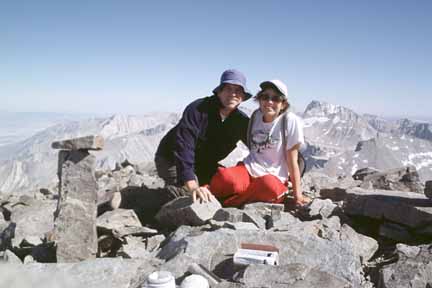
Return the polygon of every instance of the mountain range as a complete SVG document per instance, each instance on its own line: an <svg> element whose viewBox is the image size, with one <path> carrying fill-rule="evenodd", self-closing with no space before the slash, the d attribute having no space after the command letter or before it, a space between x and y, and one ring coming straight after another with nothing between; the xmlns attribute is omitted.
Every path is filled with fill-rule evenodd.
<svg viewBox="0 0 432 288"><path fill-rule="evenodd" d="M389 120L375 115L361 115L346 107L313 100L301 115L304 119L306 146L303 152L307 161L308 170L321 171L333 177L352 175L357 169L369 167L381 170L411 165L416 167L423 181L432 179L432 123L400 119ZM51 149L51 143L57 140L97 134L105 138L105 149L96 153L98 169L113 169L116 163L128 160L133 163L139 163L152 161L157 144L166 132L178 122L180 115L173 113L154 113L142 116L114 115L110 117L88 118L74 121L68 120L57 121L56 125L47 128L29 137L0 146L0 192L29 192L42 187L50 187L56 182L57 160L57 151Z"/></svg>

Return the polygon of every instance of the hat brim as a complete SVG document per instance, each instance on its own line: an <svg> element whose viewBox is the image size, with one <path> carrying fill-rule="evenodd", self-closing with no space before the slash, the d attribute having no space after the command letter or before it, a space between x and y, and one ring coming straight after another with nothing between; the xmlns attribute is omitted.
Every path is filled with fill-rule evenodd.
<svg viewBox="0 0 432 288"><path fill-rule="evenodd" d="M245 87L239 82L234 80L227 80L222 83L215 88L214 88L212 92L215 94L220 90L222 85L227 84L232 84L240 86L243 88L245 95L243 102L251 98L252 96L252 95L249 90Z"/></svg>

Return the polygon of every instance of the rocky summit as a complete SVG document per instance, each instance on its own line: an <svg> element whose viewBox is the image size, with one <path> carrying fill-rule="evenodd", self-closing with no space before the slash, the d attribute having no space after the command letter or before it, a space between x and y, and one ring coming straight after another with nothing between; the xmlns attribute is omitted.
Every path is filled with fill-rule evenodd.
<svg viewBox="0 0 432 288"><path fill-rule="evenodd" d="M146 287L149 275L157 271L169 271L179 286L191 273L200 275L213 287L357 287L361 288L384 287L427 287L431 286L432 250L432 200L419 190L429 188L429 183L422 186L414 167L387 170L361 169L352 178L333 178L317 172L307 173L303 179L303 189L313 200L308 206L294 207L289 196L284 204L250 203L241 208L222 207L216 200L208 203L193 202L189 196L183 196L169 201L170 186L166 187L161 179L154 175L153 168L124 161L111 170L95 170L96 164L95 157L88 152L96 147L92 137L60 142L67 143L58 154L58 169L59 185L56 193L44 188L32 197L9 193L0 193L0 287L120 287L131 288ZM246 245L254 256L270 248L277 253L277 265L271 265L256 256L246 264L238 263L234 255Z"/></svg>
<svg viewBox="0 0 432 288"><path fill-rule="evenodd" d="M430 125L407 120L390 121L371 115L360 115L345 107L314 101L307 108L303 116L308 144L303 153L307 161L307 171L302 180L302 190L314 200L307 206L297 208L289 195L284 204L250 203L240 208L224 207L218 202L194 203L189 196L176 197L175 186L168 186L157 176L152 158L156 145L165 132L178 122L177 114L139 117L117 115L113 117L63 123L40 132L25 141L0 147L0 287L104 287L147 288L150 274L163 271L170 272L178 286L200 274L213 287L342 287L367 288L432 287L432 185Z"/></svg>

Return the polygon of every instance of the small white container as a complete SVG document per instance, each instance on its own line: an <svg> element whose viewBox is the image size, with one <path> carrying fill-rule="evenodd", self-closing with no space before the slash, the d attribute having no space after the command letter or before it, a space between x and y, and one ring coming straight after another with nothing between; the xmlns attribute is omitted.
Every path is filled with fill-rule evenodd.
<svg viewBox="0 0 432 288"><path fill-rule="evenodd" d="M171 272L165 271L157 271L152 273L147 277L147 280L143 287L144 288L176 288L175 279Z"/></svg>
<svg viewBox="0 0 432 288"><path fill-rule="evenodd" d="M180 287L183 288L209 288L209 284L206 278L200 275L196 274L192 274L184 279L182 282Z"/></svg>

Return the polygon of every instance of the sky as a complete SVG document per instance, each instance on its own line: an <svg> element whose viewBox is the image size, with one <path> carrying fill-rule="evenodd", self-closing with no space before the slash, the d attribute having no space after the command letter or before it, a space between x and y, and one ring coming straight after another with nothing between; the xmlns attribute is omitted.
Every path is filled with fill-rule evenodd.
<svg viewBox="0 0 432 288"><path fill-rule="evenodd" d="M181 112L186 105L195 99L209 95L219 82L220 75L225 69L234 68L243 71L248 80L248 88L254 93L258 92L260 82L271 79L280 79L288 85L290 103L300 112L314 99L344 106L360 113L369 113L383 116L432 117L432 1L424 0L307 1L246 1L238 0L198 1L184 0L180 1L110 0L39 1L0 0L0 110L22 112L103 113L145 114L153 111ZM254 108L256 104L250 100L249 106Z"/></svg>

